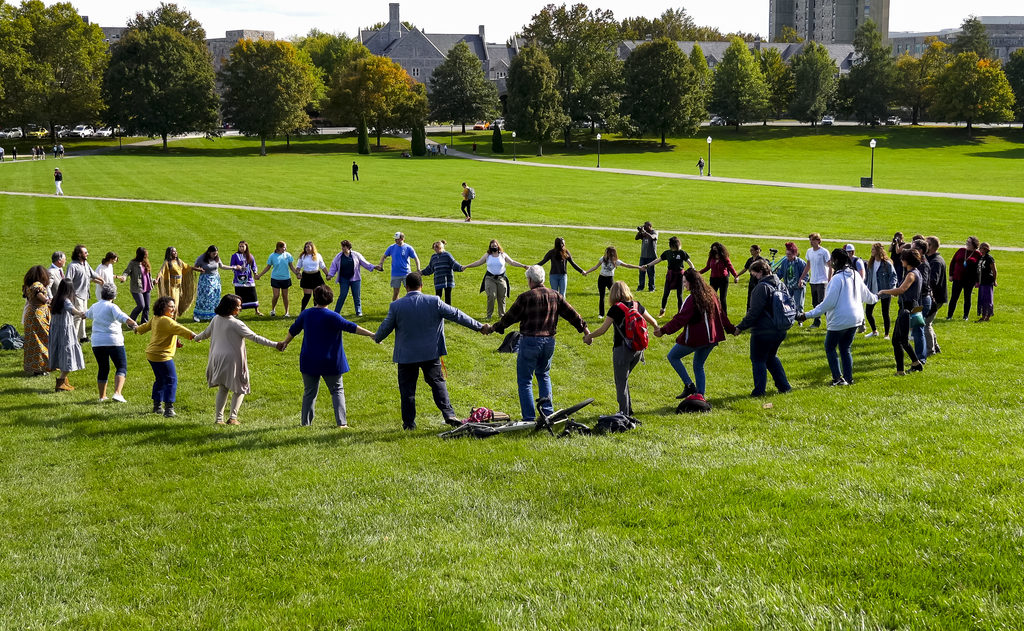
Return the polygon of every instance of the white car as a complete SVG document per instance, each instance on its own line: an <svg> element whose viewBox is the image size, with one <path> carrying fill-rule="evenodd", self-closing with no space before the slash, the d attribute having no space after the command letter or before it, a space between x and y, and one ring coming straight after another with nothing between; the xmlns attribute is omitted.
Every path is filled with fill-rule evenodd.
<svg viewBox="0 0 1024 631"><path fill-rule="evenodd" d="M113 137L113 132L110 127L103 127L95 131L95 137Z"/></svg>
<svg viewBox="0 0 1024 631"><path fill-rule="evenodd" d="M823 126L833 126L835 121L834 117L829 115L825 115L822 119L820 123Z"/></svg>
<svg viewBox="0 0 1024 631"><path fill-rule="evenodd" d="M494 120L492 127L497 126L504 130L505 126L505 119L503 118L499 118Z"/></svg>
<svg viewBox="0 0 1024 631"><path fill-rule="evenodd" d="M6 135L5 137L9 139L19 138L23 138L24 134L21 128L9 128L5 130Z"/></svg>
<svg viewBox="0 0 1024 631"><path fill-rule="evenodd" d="M95 134L95 130L91 127L86 125L79 125L69 132L68 136L75 137L84 138L93 136Z"/></svg>

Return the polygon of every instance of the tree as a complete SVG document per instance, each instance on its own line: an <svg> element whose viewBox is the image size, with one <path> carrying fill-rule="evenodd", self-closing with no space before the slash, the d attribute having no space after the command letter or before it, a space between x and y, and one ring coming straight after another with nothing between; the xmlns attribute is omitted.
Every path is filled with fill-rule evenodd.
<svg viewBox="0 0 1024 631"><path fill-rule="evenodd" d="M692 115L701 121L707 119L708 115L707 109L713 89L713 76L706 59L700 46L695 41L689 57L689 64L694 74L694 96L692 102Z"/></svg>
<svg viewBox="0 0 1024 631"><path fill-rule="evenodd" d="M894 62L891 55L891 46L885 46L875 23L869 19L856 29L854 40L855 57L849 73L841 80L840 91L844 104L844 108L861 122L873 124L877 120L884 118L894 90Z"/></svg>
<svg viewBox="0 0 1024 631"><path fill-rule="evenodd" d="M210 55L204 40L196 37L204 35L202 27L183 11L175 11L175 5L163 5L149 15L138 14L120 40L113 48L103 85L103 96L108 109L106 120L136 132L161 137L166 151L168 135L197 131L209 133L216 129L219 118L219 100L215 92L215 78Z"/></svg>
<svg viewBox="0 0 1024 631"><path fill-rule="evenodd" d="M27 0L11 13L24 38L24 54L17 84L6 86L7 104L12 119L22 126L35 122L44 122L52 131L54 124L94 123L100 120L104 105L101 93L101 85L108 58L108 46L99 27L85 22L70 3L57 3L47 7L39 0ZM0 47L8 47L5 41Z"/></svg>
<svg viewBox="0 0 1024 631"><path fill-rule="evenodd" d="M783 60L777 47L769 47L761 50L758 56L760 67L769 91L769 98L770 112L776 118L781 118L783 112L789 106L794 90L794 80L793 71Z"/></svg>
<svg viewBox="0 0 1024 631"><path fill-rule="evenodd" d="M0 47L0 125L6 126L7 122L12 122L16 100L7 98L7 93L17 94L19 84L27 78L22 74L29 61L26 51L28 30L27 20L18 17L14 7L0 0L0 42L4 42Z"/></svg>
<svg viewBox="0 0 1024 631"><path fill-rule="evenodd" d="M649 34L653 40L667 38L673 41L694 41L698 27L693 19L684 8L670 9L664 11L661 16L652 20L642 16L623 19L619 25L620 36L626 40L644 40Z"/></svg>
<svg viewBox="0 0 1024 631"><path fill-rule="evenodd" d="M698 131L702 118L694 115L703 108L695 107L695 102L700 96L700 90L695 73L688 59L675 42L665 37L637 47L626 61L624 71L625 88L621 108L641 134L658 134L661 138L661 145L666 147L666 134L671 133L685 133L691 136Z"/></svg>
<svg viewBox="0 0 1024 631"><path fill-rule="evenodd" d="M373 124L377 138L377 145L381 146L381 136L386 130L400 128L404 125L409 129L411 120L418 110L425 121L427 114L422 112L427 106L425 87L412 79L400 65L387 58L373 55L358 60L350 67L341 69L332 80L324 110L338 123L356 125L359 136L359 152L368 154L370 150L368 139L368 125Z"/></svg>
<svg viewBox="0 0 1024 631"><path fill-rule="evenodd" d="M1015 110L1017 114L1018 120L1024 123L1024 49L1018 49L1011 54L1010 58L1005 70L1005 73L1015 96L1016 101Z"/></svg>
<svg viewBox="0 0 1024 631"><path fill-rule="evenodd" d="M297 49L309 55L313 65L320 69L325 82L329 82L341 68L350 66L358 60L370 56L369 50L356 40L343 33L329 34L314 28L307 35L295 37L291 40Z"/></svg>
<svg viewBox="0 0 1024 631"><path fill-rule="evenodd" d="M537 156L543 155L543 142L550 140L556 132L569 124L568 118L563 112L561 98L557 88L557 74L546 54L538 46L528 46L512 59L508 77L507 124L526 140L537 141Z"/></svg>
<svg viewBox="0 0 1024 631"><path fill-rule="evenodd" d="M811 124L816 129L817 122L828 112L828 108L836 92L838 70L827 49L821 44L811 41L791 60L792 69L794 76L794 90L790 107L790 114L798 121Z"/></svg>
<svg viewBox="0 0 1024 631"><path fill-rule="evenodd" d="M310 121L305 109L317 92L317 74L308 56L301 53L289 42L243 39L234 46L220 76L225 90L223 104L225 118L233 122L243 134L259 137L261 142L260 156L266 156L266 138L310 127Z"/></svg>
<svg viewBox="0 0 1024 631"><path fill-rule="evenodd" d="M948 62L948 45L933 36L925 38L926 50L920 59L905 53L896 60L894 75L895 79L894 102L902 106L910 108L912 113L912 124L917 126L921 114L929 108L929 88L935 78Z"/></svg>
<svg viewBox="0 0 1024 631"><path fill-rule="evenodd" d="M962 24L960 33L950 47L950 54L955 56L965 52L974 52L980 59L993 59L994 53L986 29L979 18L971 14Z"/></svg>
<svg viewBox="0 0 1024 631"><path fill-rule="evenodd" d="M622 64L617 58L616 51L620 40L617 24L611 11L589 10L585 4L576 4L571 7L549 4L532 18L531 23L524 28L524 36L543 48L556 72L557 84L566 121L563 127L563 134L567 147L571 140L571 121L579 120L597 121L617 110L621 88Z"/></svg>
<svg viewBox="0 0 1024 631"><path fill-rule="evenodd" d="M423 156L427 153L425 129L422 127L415 127L412 129L411 140L411 153L415 156Z"/></svg>
<svg viewBox="0 0 1024 631"><path fill-rule="evenodd" d="M779 43L800 43L804 42L804 38L800 37L797 31L792 27L787 25L782 28L780 33L776 35L776 38L772 41Z"/></svg>
<svg viewBox="0 0 1024 631"><path fill-rule="evenodd" d="M435 68L429 81L431 92L430 96L431 118L435 120L444 121L450 120L462 125L462 133L466 132L466 124L474 121L492 118L500 107L496 86L486 78L479 58L472 52L464 41L460 41L449 51L446 60Z"/></svg>
<svg viewBox="0 0 1024 631"><path fill-rule="evenodd" d="M502 135L500 126L494 124L492 135L492 152L500 154L504 152Z"/></svg>
<svg viewBox="0 0 1024 631"><path fill-rule="evenodd" d="M715 70L711 104L711 109L728 121L733 121L738 131L740 124L754 120L761 120L769 108L769 91L759 66L744 41L735 37Z"/></svg>
<svg viewBox="0 0 1024 631"><path fill-rule="evenodd" d="M998 61L980 58L974 51L957 54L936 78L932 88L932 104L930 111L934 117L951 122L963 120L967 122L967 132L970 137L974 122L987 123L1013 119L1014 96L1010 85Z"/></svg>

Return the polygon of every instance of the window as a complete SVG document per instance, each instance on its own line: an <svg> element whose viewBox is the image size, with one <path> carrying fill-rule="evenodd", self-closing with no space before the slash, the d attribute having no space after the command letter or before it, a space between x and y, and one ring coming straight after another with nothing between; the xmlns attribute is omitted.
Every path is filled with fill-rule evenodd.
<svg viewBox="0 0 1024 631"><path fill-rule="evenodd" d="M419 77L420 75L420 69L418 68L412 68L410 71L410 75L413 77Z"/></svg>

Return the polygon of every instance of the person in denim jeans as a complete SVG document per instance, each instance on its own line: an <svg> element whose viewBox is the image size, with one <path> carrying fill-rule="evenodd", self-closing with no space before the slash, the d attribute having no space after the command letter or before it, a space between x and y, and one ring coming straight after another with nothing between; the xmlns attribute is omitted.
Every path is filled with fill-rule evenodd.
<svg viewBox="0 0 1024 631"><path fill-rule="evenodd" d="M806 263L799 255L799 251L795 243L788 241L785 245L786 254L775 273L789 291L798 313L804 312L806 286L801 286L799 280L803 273Z"/></svg>
<svg viewBox="0 0 1024 631"><path fill-rule="evenodd" d="M353 298L356 316L362 316L361 291L361 268L371 271L382 271L382 267L375 266L369 262L358 252L352 250L352 243L347 239L340 242L342 250L334 258L328 270L327 281L332 280L336 275L339 288L336 305L334 309L335 313L340 313L350 291Z"/></svg>
<svg viewBox="0 0 1024 631"><path fill-rule="evenodd" d="M746 330L751 330L750 347L750 355L754 385L751 396L758 397L766 395L767 373L771 373L776 387L780 394L791 390L783 365L777 356L778 349L787 336L789 330L781 330L776 327L772 315L772 296L779 283L778 279L772 274L768 262L758 261L751 266L750 273L759 279L751 295L750 306L742 321L736 327L736 335Z"/></svg>
<svg viewBox="0 0 1024 631"><path fill-rule="evenodd" d="M590 334L589 328L578 312L557 292L544 286L545 272L542 267L536 265L527 267L526 274L530 289L519 295L513 305L494 326L484 325L482 332L488 334L495 332L501 334L513 324L520 322L520 338L517 363L518 390L523 420L532 421L537 419L533 396L533 377L536 376L540 398L549 399L540 407L546 416L554 412L550 374L555 345L558 318L564 319L582 333L586 342Z"/></svg>

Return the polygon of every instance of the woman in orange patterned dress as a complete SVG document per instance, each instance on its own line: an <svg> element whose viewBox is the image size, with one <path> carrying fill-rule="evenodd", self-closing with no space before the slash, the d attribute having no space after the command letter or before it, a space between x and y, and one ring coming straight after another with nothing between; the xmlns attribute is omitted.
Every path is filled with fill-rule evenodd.
<svg viewBox="0 0 1024 631"><path fill-rule="evenodd" d="M48 353L50 318L49 300L47 289L49 285L49 274L44 267L37 265L29 270L24 279L23 290L29 306L26 310L24 340L24 371L32 375L41 376L48 372L49 357Z"/></svg>

